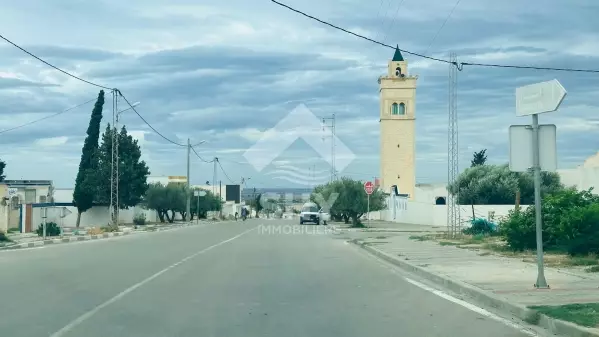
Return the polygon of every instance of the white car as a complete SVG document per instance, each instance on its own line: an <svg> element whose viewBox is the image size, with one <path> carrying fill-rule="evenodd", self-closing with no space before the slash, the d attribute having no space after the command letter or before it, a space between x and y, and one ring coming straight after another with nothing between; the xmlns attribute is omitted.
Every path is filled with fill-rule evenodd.
<svg viewBox="0 0 599 337"><path fill-rule="evenodd" d="M311 203L305 203L302 207L300 215L300 225L303 225L305 223L313 223L319 225L322 223L327 226L327 223L330 219L330 215L321 208L319 209L318 205L310 202Z"/></svg>

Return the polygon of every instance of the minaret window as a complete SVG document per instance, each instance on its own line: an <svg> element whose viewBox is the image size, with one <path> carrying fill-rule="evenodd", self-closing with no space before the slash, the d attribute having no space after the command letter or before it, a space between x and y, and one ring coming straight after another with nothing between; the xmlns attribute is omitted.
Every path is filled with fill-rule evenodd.
<svg viewBox="0 0 599 337"><path fill-rule="evenodd" d="M398 109L398 114L401 115L405 115L406 109L405 110L405 105L404 103L400 103Z"/></svg>
<svg viewBox="0 0 599 337"><path fill-rule="evenodd" d="M391 107L391 114L394 115L398 115L399 113L399 105L397 103L393 103Z"/></svg>

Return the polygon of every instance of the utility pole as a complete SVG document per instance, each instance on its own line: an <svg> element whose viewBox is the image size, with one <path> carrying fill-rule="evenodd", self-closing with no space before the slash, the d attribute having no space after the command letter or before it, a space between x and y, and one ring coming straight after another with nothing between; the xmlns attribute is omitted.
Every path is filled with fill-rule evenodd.
<svg viewBox="0 0 599 337"><path fill-rule="evenodd" d="M112 228L118 228L119 198L119 154L118 150L119 140L119 133L118 126L119 122L118 101L118 96L119 92L118 89L113 89L112 92L113 99L112 114L112 136L111 171L110 209L111 222Z"/></svg>
<svg viewBox="0 0 599 337"><path fill-rule="evenodd" d="M219 198L221 198L221 202L222 204L222 181L219 181ZM222 206L221 204L220 210L220 218L222 218Z"/></svg>
<svg viewBox="0 0 599 337"><path fill-rule="evenodd" d="M213 195L216 195L215 184L216 186L217 176L217 166L218 158L216 157L214 157L213 162L213 172L212 189Z"/></svg>
<svg viewBox="0 0 599 337"><path fill-rule="evenodd" d="M457 96L457 80L458 75L457 64L457 55L451 52L450 57L451 62L449 65L449 84L448 101L449 105L448 118L448 165L447 169L448 175L448 185L454 183L459 175L459 144ZM456 191L456 194L448 193L447 203L447 229L449 238L461 234L461 213L459 202L459 191Z"/></svg>
<svg viewBox="0 0 599 337"><path fill-rule="evenodd" d="M331 176L330 181L332 182L336 180L337 171L336 171L335 148L335 134L336 120L336 116L334 112L331 117L324 117L323 120L323 132L325 126L328 126L326 121L329 120L331 121L331 127L330 125L331 135ZM324 135L323 138L324 140Z"/></svg>
<svg viewBox="0 0 599 337"><path fill-rule="evenodd" d="M191 199L190 178L190 159L191 145L189 137L187 140L187 189L186 212L186 216L185 220L190 219L191 213L190 214L191 206Z"/></svg>

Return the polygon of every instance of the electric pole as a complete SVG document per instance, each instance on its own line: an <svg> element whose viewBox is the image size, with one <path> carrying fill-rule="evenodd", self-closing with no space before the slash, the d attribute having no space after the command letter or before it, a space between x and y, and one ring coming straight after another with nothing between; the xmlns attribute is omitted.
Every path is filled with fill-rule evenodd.
<svg viewBox="0 0 599 337"><path fill-rule="evenodd" d="M118 89L113 89L112 92L113 99L112 114L112 133L111 169L110 209L111 222L112 228L118 228L119 198L119 154L118 150L119 140L119 134L118 125L119 121L118 102L118 96L119 92Z"/></svg>
<svg viewBox="0 0 599 337"><path fill-rule="evenodd" d="M190 159L191 145L189 137L187 140L187 188L186 209L186 215L185 220L190 219L191 198L190 179Z"/></svg>
<svg viewBox="0 0 599 337"><path fill-rule="evenodd" d="M221 195L222 197L222 181L219 181L219 197L222 198ZM222 220L222 206L221 204L220 211L220 217Z"/></svg>
<svg viewBox="0 0 599 337"><path fill-rule="evenodd" d="M325 131L325 126L328 126L327 121L328 120L332 121L330 127L331 133L331 176L330 181L332 182L336 180L336 176L337 174L336 170L335 149L335 134L336 120L336 116L334 112L331 117L324 117L323 120L323 131ZM323 138L324 140L324 135Z"/></svg>

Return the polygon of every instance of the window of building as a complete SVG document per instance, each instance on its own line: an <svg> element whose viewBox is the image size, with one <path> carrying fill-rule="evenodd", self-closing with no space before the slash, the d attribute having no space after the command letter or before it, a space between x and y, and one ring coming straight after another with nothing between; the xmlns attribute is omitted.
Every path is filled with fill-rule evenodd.
<svg viewBox="0 0 599 337"><path fill-rule="evenodd" d="M399 113L399 107L397 103L393 103L391 107L391 114L394 115L398 115Z"/></svg>
<svg viewBox="0 0 599 337"><path fill-rule="evenodd" d="M42 203L46 203L47 201L47 197L42 195L43 196L39 196L39 202Z"/></svg>
<svg viewBox="0 0 599 337"><path fill-rule="evenodd" d="M25 192L25 203L36 203L36 190L34 189L26 189Z"/></svg>
<svg viewBox="0 0 599 337"><path fill-rule="evenodd" d="M398 114L401 115L405 115L406 109L405 110L405 105L404 103L400 103L399 105Z"/></svg>
<svg viewBox="0 0 599 337"><path fill-rule="evenodd" d="M435 201L435 204L438 205L446 205L446 198L444 197L437 197Z"/></svg>

